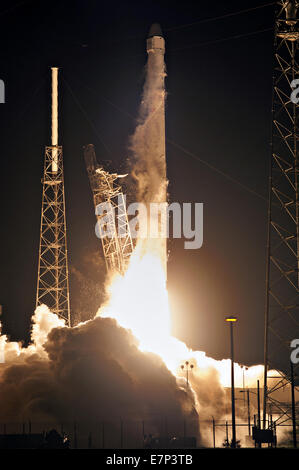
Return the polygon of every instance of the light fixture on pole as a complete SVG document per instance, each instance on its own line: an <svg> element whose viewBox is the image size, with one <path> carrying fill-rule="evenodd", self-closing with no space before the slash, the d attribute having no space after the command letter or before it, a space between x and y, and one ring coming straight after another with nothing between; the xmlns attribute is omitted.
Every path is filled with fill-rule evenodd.
<svg viewBox="0 0 299 470"><path fill-rule="evenodd" d="M236 448L236 435L235 414L235 400L234 379L234 353L233 332L233 326L237 321L237 316L226 316L225 321L229 323L230 327L230 331L231 353L231 397L232 419L232 441L231 446L232 448Z"/></svg>
<svg viewBox="0 0 299 470"><path fill-rule="evenodd" d="M194 365L189 363L189 361L185 361L185 363L181 365L182 372L185 368L186 372L186 376L187 384L187 388L189 385L189 371L193 371L192 370L194 367Z"/></svg>

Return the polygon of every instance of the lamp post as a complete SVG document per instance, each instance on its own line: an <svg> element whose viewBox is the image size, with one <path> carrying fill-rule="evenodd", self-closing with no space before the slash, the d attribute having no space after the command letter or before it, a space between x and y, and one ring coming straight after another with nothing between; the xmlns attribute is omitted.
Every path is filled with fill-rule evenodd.
<svg viewBox="0 0 299 470"><path fill-rule="evenodd" d="M185 362L186 363L181 365L182 372L185 368L186 369L186 373L187 387L189 386L189 370L191 371L193 369L194 365L189 363L189 361L185 361Z"/></svg>
<svg viewBox="0 0 299 470"><path fill-rule="evenodd" d="M236 434L235 413L235 400L234 379L234 352L233 331L233 326L237 321L237 317L233 316L226 316L225 321L229 323L230 327L230 331L231 353L231 397L232 419L232 441L231 446L232 448L236 448Z"/></svg>

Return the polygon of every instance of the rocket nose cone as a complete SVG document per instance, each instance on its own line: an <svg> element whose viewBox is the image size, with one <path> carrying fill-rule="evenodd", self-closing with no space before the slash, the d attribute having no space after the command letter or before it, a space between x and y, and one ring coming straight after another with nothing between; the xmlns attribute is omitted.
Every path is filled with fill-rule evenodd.
<svg viewBox="0 0 299 470"><path fill-rule="evenodd" d="M163 37L163 34L160 25L161 24L155 23L153 24L152 24L149 31L148 38L155 36L158 36Z"/></svg>

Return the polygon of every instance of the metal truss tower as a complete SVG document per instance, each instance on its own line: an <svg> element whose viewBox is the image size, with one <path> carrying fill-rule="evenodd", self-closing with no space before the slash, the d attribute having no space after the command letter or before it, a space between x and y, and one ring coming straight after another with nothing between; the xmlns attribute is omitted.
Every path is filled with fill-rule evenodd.
<svg viewBox="0 0 299 470"><path fill-rule="evenodd" d="M52 73L52 145L46 147L44 165L42 201L40 233L36 306L43 304L47 305L53 313L57 314L60 318L64 319L67 325L71 326L68 269L65 205L63 158L62 147L58 145L58 68L53 67Z"/></svg>
<svg viewBox="0 0 299 470"><path fill-rule="evenodd" d="M84 148L84 154L86 166L93 195L93 198L97 220L97 234L101 239L103 251L107 269L110 272L118 272L123 275L126 270L129 260L133 250L133 245L127 215L125 199L120 185L116 183L117 179L125 177L126 175L111 174L106 171L97 163L94 146L91 143Z"/></svg>
<svg viewBox="0 0 299 470"><path fill-rule="evenodd" d="M271 165L269 187L268 232L268 245L266 277L266 294L264 340L264 391L263 426L266 427L267 412L272 412L278 416L276 426L290 420L290 407L278 401L276 392L281 391L286 384L290 382L289 366L290 362L290 341L299 336L299 210L298 119L298 104L291 98L292 88L292 81L299 78L298 55L299 24L298 13L299 1L278 1L278 9L276 17L274 55L275 53L273 92ZM284 371L276 374L274 379L269 377L268 372L271 369Z"/></svg>

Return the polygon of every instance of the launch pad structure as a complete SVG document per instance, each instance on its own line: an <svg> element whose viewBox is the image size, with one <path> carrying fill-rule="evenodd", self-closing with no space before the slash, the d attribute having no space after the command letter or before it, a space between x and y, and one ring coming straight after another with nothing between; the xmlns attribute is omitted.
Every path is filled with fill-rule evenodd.
<svg viewBox="0 0 299 470"><path fill-rule="evenodd" d="M43 187L42 198L39 251L36 302L36 307L42 304L46 304L52 312L65 321L68 326L71 326L68 268L68 260L66 226L63 157L62 147L58 145L58 68L52 66L52 145L46 147L45 151L44 168L42 183Z"/></svg>
<svg viewBox="0 0 299 470"><path fill-rule="evenodd" d="M266 428L267 412L277 415L276 425L282 425L293 420L293 429L295 421L295 402L292 407L279 402L275 397L275 393L290 383L294 389L294 373L299 370L298 364L291 364L290 373L287 372L289 366L291 353L291 341L298 336L299 316L299 207L298 116L298 104L291 97L293 87L292 81L299 78L298 53L299 25L298 10L299 2L295 0L283 0L277 2L277 11L275 28L272 127L271 159L269 181L268 235L266 269L266 293L264 335L264 390L263 427ZM268 374L270 368L278 371L280 359L288 358L280 369L285 372L277 372L274 381Z"/></svg>
<svg viewBox="0 0 299 470"><path fill-rule="evenodd" d="M97 162L93 144L88 144L84 149L84 154L87 171L93 195L93 199L97 221L97 234L101 239L106 266L108 272L117 272L123 275L128 265L130 257L133 251L133 245L126 208L125 198L120 185L115 181L126 176L107 172Z"/></svg>

